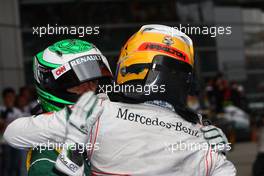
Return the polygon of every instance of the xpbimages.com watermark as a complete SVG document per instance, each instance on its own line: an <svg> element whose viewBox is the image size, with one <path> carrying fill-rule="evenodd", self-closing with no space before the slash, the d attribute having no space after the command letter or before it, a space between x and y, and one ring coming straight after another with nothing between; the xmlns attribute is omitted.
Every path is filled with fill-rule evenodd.
<svg viewBox="0 0 264 176"><path fill-rule="evenodd" d="M34 143L32 150L37 150L41 153L46 150L50 150L48 151L54 150L66 148L73 151L78 151L79 153L83 153L89 151L95 151L100 149L99 144L99 143L80 143L76 144L76 143L69 144L63 143L56 143L48 141L47 143Z"/></svg>
<svg viewBox="0 0 264 176"><path fill-rule="evenodd" d="M87 35L97 35L101 32L98 30L100 30L99 26L60 26L56 24L54 25L47 24L46 26L38 26L32 27L33 32L32 33L32 34L41 37L45 35L78 35L78 37L83 37Z"/></svg>
<svg viewBox="0 0 264 176"><path fill-rule="evenodd" d="M215 37L225 35L231 35L232 33L232 27L230 26L192 26L189 24L184 25L180 24L178 26L174 26L173 28L178 30L188 35L209 35L209 36L214 38Z"/></svg>
<svg viewBox="0 0 264 176"><path fill-rule="evenodd" d="M48 24L44 26L36 26L32 27L32 34L41 37L45 35L78 35L78 37L83 37L87 35L98 35L100 32L100 27L98 26L61 26L57 24L54 25ZM232 33L232 27L230 26L192 26L189 24L180 24L177 26L171 27L178 30L188 35L208 35L213 38L218 36L225 35L231 35ZM172 34L173 36L173 32L172 30Z"/></svg>
<svg viewBox="0 0 264 176"><path fill-rule="evenodd" d="M99 93L117 93L121 92L126 93L131 93L135 92L144 94L145 95L150 95L150 93L164 93L166 90L166 85L131 85L119 85L115 83L114 83L110 85L99 85Z"/></svg>
<svg viewBox="0 0 264 176"><path fill-rule="evenodd" d="M194 151L203 150L208 151L209 149L215 152L220 151L230 151L231 149L231 143L226 143L228 144L222 143L217 144L199 143L195 143L183 142L181 141L177 143L165 143L165 150L173 153L179 151Z"/></svg>

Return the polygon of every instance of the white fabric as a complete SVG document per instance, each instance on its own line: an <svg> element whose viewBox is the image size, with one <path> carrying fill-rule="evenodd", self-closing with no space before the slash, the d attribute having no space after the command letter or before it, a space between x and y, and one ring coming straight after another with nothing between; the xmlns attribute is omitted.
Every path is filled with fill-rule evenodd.
<svg viewBox="0 0 264 176"><path fill-rule="evenodd" d="M11 123L6 129L4 133L4 137L7 142L12 146L16 148L24 149L29 148L33 148L40 144L49 142L50 143L60 143L64 142L66 131L66 112L64 108L63 110L56 113L47 113L36 116L27 117L23 117L16 120Z"/></svg>
<svg viewBox="0 0 264 176"><path fill-rule="evenodd" d="M84 165L80 166L73 162L68 154L68 151L73 149L68 148L68 147L76 145L76 143L84 147L89 138L89 134L94 124L104 109L100 106L96 106L98 97L92 92L88 92L83 95L78 101L72 109L69 115L69 119L66 128L66 137L65 142L66 146L64 147L62 151L59 155L56 161L56 168L60 171L68 175L73 176L82 176L84 169ZM78 157L82 157L82 155L78 155ZM78 149L77 152L81 152Z"/></svg>
<svg viewBox="0 0 264 176"><path fill-rule="evenodd" d="M232 163L227 160L224 155L213 152L210 150L179 150L171 151L172 146L181 143L190 144L195 143L201 146L207 146L207 141L203 138L203 134L200 130L201 126L192 124L187 122L177 115L169 110L153 105L145 105L143 104L135 105L120 103L114 103L106 100L103 102L104 110L94 129L91 141L98 144L99 149L94 151L91 155L91 161L94 174L100 175L103 171L103 175L114 174L141 175L158 175L169 176L173 175L188 176L202 176L211 175L215 176L222 175L226 175L231 176L236 175L236 171Z"/></svg>
<svg viewBox="0 0 264 176"><path fill-rule="evenodd" d="M6 118L4 119L6 120L1 119L1 117L0 118L0 121L5 122L3 123L8 124L10 123L18 118L23 116L23 113L18 109L14 107L13 106L12 110L13 111L8 113ZM6 107L4 106L0 106L0 116L1 116L1 115L5 110L6 112ZM2 133L0 136L0 144L5 144L6 142L2 136Z"/></svg>
<svg viewBox="0 0 264 176"><path fill-rule="evenodd" d="M231 148L228 142L228 140L227 138L221 129L216 127L212 125L207 125L209 126L203 126L201 129L204 135L204 138L207 140L208 144L212 145L214 150L220 152L224 152L224 153L228 152Z"/></svg>
<svg viewBox="0 0 264 176"><path fill-rule="evenodd" d="M78 101L72 109L71 115L70 113L69 116L69 120L67 124L66 130L66 142L72 143L85 144L88 139L88 134L91 130L92 127L97 120L98 118L101 114L103 110L104 109L100 106L96 106L98 97L92 92L88 92L83 95Z"/></svg>
<svg viewBox="0 0 264 176"><path fill-rule="evenodd" d="M158 175L169 176L173 175L186 176L221 176L225 175L232 176L236 175L236 171L232 163L227 160L224 155L213 152L209 149L203 150L188 150L180 149L174 146L180 143L191 144L199 144L203 146L207 144L200 130L201 126L191 124L169 110L159 107L155 105L114 103L109 101L104 97L100 97L105 100L101 103L105 110L93 128L92 136L90 140L93 143L98 143L97 148L88 153L92 163L93 174L98 175L120 174L135 175ZM34 118L22 118L15 121L8 127L5 133L5 138L11 145L19 147L30 147L37 142L44 142L48 139L59 142L64 138L66 122L65 115L62 111L60 114L55 114L48 116L51 118L45 118L49 115L44 115Z"/></svg>

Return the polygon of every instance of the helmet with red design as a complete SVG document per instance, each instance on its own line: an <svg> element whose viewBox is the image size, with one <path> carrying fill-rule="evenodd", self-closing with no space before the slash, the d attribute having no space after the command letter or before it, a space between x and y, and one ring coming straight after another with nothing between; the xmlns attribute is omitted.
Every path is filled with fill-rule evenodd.
<svg viewBox="0 0 264 176"><path fill-rule="evenodd" d="M145 25L128 40L121 50L120 56L118 62L115 78L118 85L127 85L131 86L142 87L141 91L137 91L140 89L129 89L129 91L125 90L122 94L126 97L134 100L138 102L142 102L154 100L160 100L165 101L171 104L175 107L186 107L186 99L192 84L192 78L194 63L194 53L192 40L187 35L172 27L161 25Z"/></svg>

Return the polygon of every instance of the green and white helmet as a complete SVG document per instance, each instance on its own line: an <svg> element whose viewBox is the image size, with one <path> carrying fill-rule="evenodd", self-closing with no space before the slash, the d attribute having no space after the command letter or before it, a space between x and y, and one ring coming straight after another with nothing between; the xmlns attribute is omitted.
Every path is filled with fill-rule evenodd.
<svg viewBox="0 0 264 176"><path fill-rule="evenodd" d="M80 85L82 83L93 80L99 80L104 78L108 79L112 79L112 74L107 60L103 54L92 44L85 41L80 40L76 39L69 39L60 41L50 46L43 51L37 54L34 58L34 63L33 67L35 83L39 100L42 107L44 111L56 111L61 109L66 105L71 105L76 102L80 95L73 93L68 92L67 89Z"/></svg>

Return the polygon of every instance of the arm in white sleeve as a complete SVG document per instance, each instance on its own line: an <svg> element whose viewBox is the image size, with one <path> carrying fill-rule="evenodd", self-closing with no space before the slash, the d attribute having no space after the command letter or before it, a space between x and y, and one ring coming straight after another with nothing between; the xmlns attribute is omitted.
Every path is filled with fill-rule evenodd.
<svg viewBox="0 0 264 176"><path fill-rule="evenodd" d="M8 144L16 148L22 149L35 147L40 144L55 143L61 143L64 141L66 125L66 120L65 109L55 113L51 113L41 114L37 116L25 117L19 118L14 121L10 124L9 124L4 133L4 138Z"/></svg>
<svg viewBox="0 0 264 176"><path fill-rule="evenodd" d="M226 175L231 176L236 176L236 169L233 164L233 163L227 160L226 158L227 157L222 154L217 154L215 167L214 168L212 173L211 176L222 176Z"/></svg>

